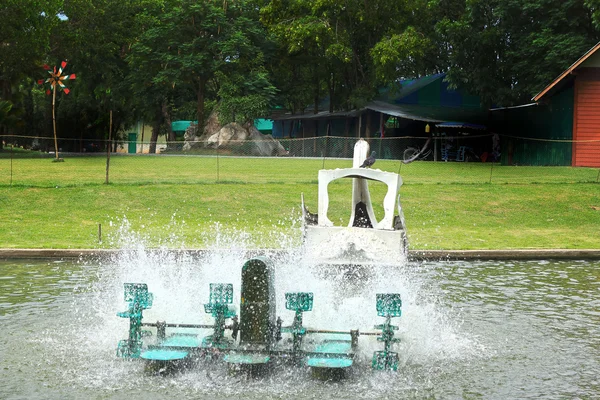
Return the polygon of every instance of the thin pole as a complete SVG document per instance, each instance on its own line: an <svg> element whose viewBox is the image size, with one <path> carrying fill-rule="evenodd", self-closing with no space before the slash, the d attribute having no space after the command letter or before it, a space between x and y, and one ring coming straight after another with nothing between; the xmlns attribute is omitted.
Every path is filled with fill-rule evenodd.
<svg viewBox="0 0 600 400"><path fill-rule="evenodd" d="M14 147L11 143L11 156L10 161L11 159L10 166L10 185L12 188L13 174L13 147Z"/></svg>
<svg viewBox="0 0 600 400"><path fill-rule="evenodd" d="M302 157L305 157L305 125L306 124L302 123Z"/></svg>
<svg viewBox="0 0 600 400"><path fill-rule="evenodd" d="M217 182L219 182L219 148L220 134L220 130L219 130L217 142L216 152L217 166Z"/></svg>
<svg viewBox="0 0 600 400"><path fill-rule="evenodd" d="M380 112L380 116L379 127L380 131L379 144L378 158L383 158L382 148L382 144L384 135L384 128L383 113Z"/></svg>
<svg viewBox="0 0 600 400"><path fill-rule="evenodd" d="M109 132L107 146L107 156L106 169L106 173L105 184L109 184L109 169L110 159L111 143L112 123L112 110L110 110L109 125Z"/></svg>
<svg viewBox="0 0 600 400"><path fill-rule="evenodd" d="M144 140L144 129L145 125L143 120L142 122L142 126L141 139L141 154L143 154Z"/></svg>
<svg viewBox="0 0 600 400"><path fill-rule="evenodd" d="M57 88L54 84L53 89L52 109L53 127L54 136L55 152L55 159L58 160L59 158L57 140L56 124L55 113L55 101Z"/></svg>

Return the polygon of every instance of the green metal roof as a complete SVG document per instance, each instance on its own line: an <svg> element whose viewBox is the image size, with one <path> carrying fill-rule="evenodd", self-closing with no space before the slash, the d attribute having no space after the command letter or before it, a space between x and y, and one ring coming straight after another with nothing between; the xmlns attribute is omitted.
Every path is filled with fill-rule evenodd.
<svg viewBox="0 0 600 400"><path fill-rule="evenodd" d="M273 126L273 121L269 119L255 119L254 121L254 125L259 131L268 130L272 130Z"/></svg>
<svg viewBox="0 0 600 400"><path fill-rule="evenodd" d="M445 77L445 74L435 74L433 75L429 75L418 78L399 81L397 85L393 85L379 89L379 97L384 100L387 99L392 100L406 97L415 92L429 85L437 80Z"/></svg>
<svg viewBox="0 0 600 400"><path fill-rule="evenodd" d="M197 124L197 121L186 121L182 120L180 121L176 121L172 122L171 127L171 128L173 132L185 132L186 129L190 126L192 122Z"/></svg>

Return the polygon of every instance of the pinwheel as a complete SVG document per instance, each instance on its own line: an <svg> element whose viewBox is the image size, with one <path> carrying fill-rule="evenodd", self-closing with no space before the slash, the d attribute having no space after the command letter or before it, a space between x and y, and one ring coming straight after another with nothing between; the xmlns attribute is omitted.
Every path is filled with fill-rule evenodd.
<svg viewBox="0 0 600 400"><path fill-rule="evenodd" d="M50 77L46 79L42 79L38 80L38 84L50 84L50 87L45 91L48 96L51 92L53 96L52 101L52 111L53 125L55 148L55 154L56 156L55 161L59 161L56 129L55 110L55 106L56 92L61 89L65 94L69 94L70 90L65 85L62 81L76 79L76 74L67 74L63 75L63 69L67 66L67 61L62 61L60 68L54 67L52 68L46 64L42 67L49 72Z"/></svg>

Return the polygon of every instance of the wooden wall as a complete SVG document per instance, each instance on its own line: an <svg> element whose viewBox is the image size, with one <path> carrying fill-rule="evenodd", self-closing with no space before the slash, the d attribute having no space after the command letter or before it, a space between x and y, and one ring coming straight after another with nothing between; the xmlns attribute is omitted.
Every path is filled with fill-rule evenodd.
<svg viewBox="0 0 600 400"><path fill-rule="evenodd" d="M583 68L577 71L577 75L575 81L575 90L573 126L573 138L574 140L572 156L572 165L582 167L600 167L600 68Z"/></svg>

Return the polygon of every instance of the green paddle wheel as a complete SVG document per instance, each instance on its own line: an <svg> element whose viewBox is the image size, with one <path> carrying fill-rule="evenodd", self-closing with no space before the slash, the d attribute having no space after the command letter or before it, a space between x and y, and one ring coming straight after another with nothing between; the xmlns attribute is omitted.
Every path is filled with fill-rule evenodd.
<svg viewBox="0 0 600 400"><path fill-rule="evenodd" d="M402 303L400 294L394 293L376 294L376 307L378 316L385 317L385 324L375 325L375 329L380 329L383 333L376 339L384 343L384 350L374 352L372 363L372 368L378 370L390 370L397 371L399 360L398 353L391 351L392 344L400 341L400 339L394 337L394 331L399 329L397 326L391 325L391 317L401 317L401 309Z"/></svg>
<svg viewBox="0 0 600 400"><path fill-rule="evenodd" d="M254 258L245 263L242 269L242 289L240 295L240 311L239 318L233 305L234 297L233 284L211 283L209 302L204 304L204 311L214 318L214 324L183 323L162 321L152 322L143 322L143 311L153 306L153 296L145 283L124 283L124 299L128 304L128 310L117 313L118 317L129 319L129 338L119 341L116 353L120 358L145 360L147 366L158 366L158 371L197 365L200 360L210 360L209 367L217 360L221 359L234 371L265 373L272 367L290 362L297 366L308 366L315 375L326 379L343 376L357 361L355 357L360 336L376 336L378 341L383 342L383 350L374 352L371 364L374 370L398 371L399 353L392 351L394 343L401 341L394 336L399 327L390 324L392 319L401 316L402 301L398 293L376 293L376 307L378 316L385 318L384 323L374 326L378 331L362 332L357 329L339 330L309 328L304 326L304 312L313 311L313 292L297 292L285 293L285 309L295 312L292 323L284 328L282 318L276 318L276 310L273 269L271 262L263 258ZM143 331L142 327L156 328L156 337L146 338L153 331ZM232 337L226 337L225 330L232 330Z"/></svg>
<svg viewBox="0 0 600 400"><path fill-rule="evenodd" d="M311 311L313 306L313 293L307 292L298 292L294 293L285 293L286 303L285 308L295 312L294 320L291 326L282 328L282 332L288 332L292 334L292 352L296 355L300 351L304 335L306 335L307 331L305 327L303 327L303 312Z"/></svg>
<svg viewBox="0 0 600 400"><path fill-rule="evenodd" d="M139 358L142 347L142 339L144 332L141 328L143 315L143 310L151 308L153 301L153 294L148 292L147 284L135 283L124 283L124 300L130 304L127 311L117 313L117 316L124 318L129 318L130 322L129 333L128 339L121 340L118 344L117 351L117 356L125 358Z"/></svg>
<svg viewBox="0 0 600 400"><path fill-rule="evenodd" d="M234 319L234 325L237 325L237 318L235 309L232 304L233 302L233 284L226 284L210 283L210 302L204 305L205 312L212 315L215 320L213 327L213 334L203 339L203 347L228 348L233 342L225 338L224 333L226 325L226 320L230 318ZM234 330L234 340L237 335L237 330Z"/></svg>

